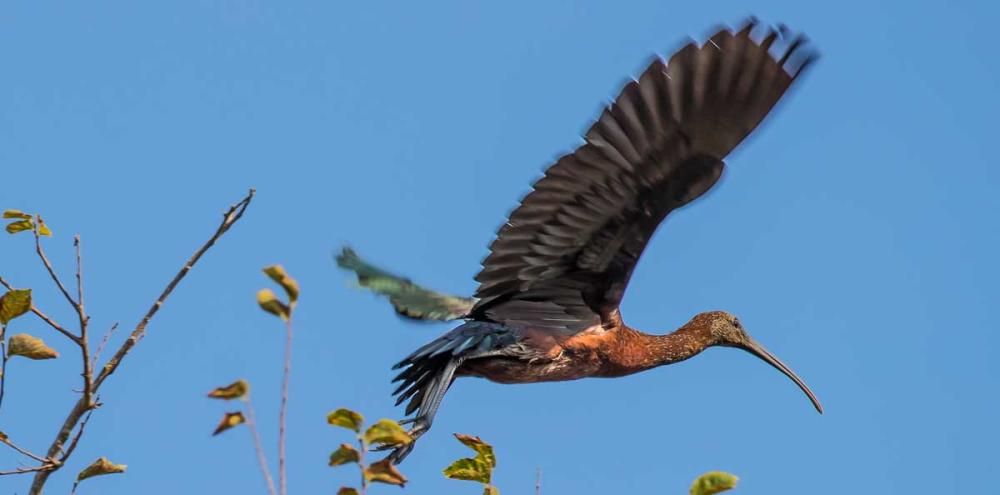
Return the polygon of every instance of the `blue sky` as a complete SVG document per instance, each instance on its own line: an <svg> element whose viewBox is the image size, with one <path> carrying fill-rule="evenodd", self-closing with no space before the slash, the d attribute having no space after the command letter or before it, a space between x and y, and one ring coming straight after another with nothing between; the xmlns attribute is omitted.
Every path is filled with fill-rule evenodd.
<svg viewBox="0 0 1000 495"><path fill-rule="evenodd" d="M210 388L243 376L251 382L267 445L275 445L282 334L278 322L257 310L252 294L267 283L259 267L282 262L304 287L296 325L289 439L291 493L331 493L357 475L325 467L326 456L347 436L324 425L325 412L345 405L373 418L400 417L389 396L390 364L449 326L406 324L379 301L353 288L331 262L331 252L346 241L371 259L444 291L472 293L474 275L498 224L551 159L575 147L589 120L650 57L750 14L807 32L823 57L755 137L730 157L728 173L708 197L667 220L650 245L623 301L628 323L652 331L668 332L701 310L726 309L806 379L828 409L821 417L787 379L745 353L716 348L686 362L626 378L515 386L463 379L449 392L434 427L403 466L411 493L478 493L474 485L442 479L440 469L466 452L449 433L474 433L495 444L501 461L495 478L504 493L529 493L540 466L545 494L683 493L697 473L720 468L742 476L739 494L952 493L982 491L996 460L1000 336L992 309L1000 276L995 120L1000 70L993 31L1000 8L988 2L540 2L266 2L255 0L159 2L7 3L0 14L0 207L42 212L57 234L47 245L57 269L70 277L72 233L83 235L89 308L96 332L117 321L131 329L173 273L214 228L220 212L253 185L259 194L244 220L196 267L151 326L149 334L103 389L103 402L71 464L48 485L51 493L66 493L74 473L101 454L130 466L126 475L88 481L79 493L264 493L246 430L208 436L226 406L202 398ZM64 355L55 362L11 362L0 428L32 450L43 451L74 399L76 353L64 340L29 317L10 327L42 336ZM72 317L35 262L27 236L0 238L0 274L18 285L34 287L39 306L68 324ZM25 493L28 478L3 477L0 493ZM17 457L0 449L0 467L16 467Z"/></svg>

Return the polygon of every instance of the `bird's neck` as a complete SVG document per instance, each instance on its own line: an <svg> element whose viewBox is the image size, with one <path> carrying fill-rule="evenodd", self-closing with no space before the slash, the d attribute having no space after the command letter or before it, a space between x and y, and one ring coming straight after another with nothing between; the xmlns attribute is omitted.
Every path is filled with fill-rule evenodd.
<svg viewBox="0 0 1000 495"><path fill-rule="evenodd" d="M629 373L633 373L686 360L696 355L711 345L712 339L709 329L700 325L689 323L673 332L663 335L649 334L626 326L619 330L620 335L617 343L621 346L618 354L626 358L622 364L627 368Z"/></svg>

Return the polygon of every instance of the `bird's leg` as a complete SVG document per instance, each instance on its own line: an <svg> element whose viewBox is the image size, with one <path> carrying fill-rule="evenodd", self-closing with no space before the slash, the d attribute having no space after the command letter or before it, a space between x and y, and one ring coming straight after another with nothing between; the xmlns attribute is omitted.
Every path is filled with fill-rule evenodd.
<svg viewBox="0 0 1000 495"><path fill-rule="evenodd" d="M433 378L428 385L417 414L414 418L401 421L400 424L411 424L412 428L408 432L413 441L403 446L395 448L387 457L394 464L400 463L412 450L416 440L430 429L437 411L443 398L453 381L455 372L461 362L457 360L450 360L440 374Z"/></svg>
<svg viewBox="0 0 1000 495"><path fill-rule="evenodd" d="M413 449L417 439L429 430L432 421L422 417L419 417L403 421L414 426L407 432L413 440L408 444L394 448L386 458L393 464L398 464L404 460ZM375 450L387 450L382 447Z"/></svg>

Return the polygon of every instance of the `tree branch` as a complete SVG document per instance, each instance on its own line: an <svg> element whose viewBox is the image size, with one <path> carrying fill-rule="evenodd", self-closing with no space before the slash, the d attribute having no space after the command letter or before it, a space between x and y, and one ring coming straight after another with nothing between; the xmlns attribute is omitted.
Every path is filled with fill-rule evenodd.
<svg viewBox="0 0 1000 495"><path fill-rule="evenodd" d="M5 335L6 330L5 326L0 326L0 360L3 360L0 364L0 407L2 404L5 392L5 383L7 375L6 368L8 358L6 350Z"/></svg>
<svg viewBox="0 0 1000 495"><path fill-rule="evenodd" d="M164 290L126 340L111 359L104 365L95 382L95 388L100 386L117 368L122 360L137 343L144 337L148 323L157 312L178 284L187 274L205 253L216 243L218 239L230 229L233 224L241 218L253 198L255 192L252 188L247 196L237 203L231 206L224 216L222 222L213 235L202 247L197 250L182 268L168 284Z"/></svg>
<svg viewBox="0 0 1000 495"><path fill-rule="evenodd" d="M287 423L286 419L291 360L293 330L291 316L286 321L286 336L284 362L283 378L279 416L279 475L280 495L287 495L286 456L286 429Z"/></svg>
<svg viewBox="0 0 1000 495"><path fill-rule="evenodd" d="M260 435L257 426L255 412L250 397L247 396L246 401L247 419L246 423L251 432L253 438L256 455L259 465L267 485L269 495L276 495L274 483L267 462L265 452L263 448Z"/></svg>
<svg viewBox="0 0 1000 495"><path fill-rule="evenodd" d="M75 335L65 329L45 314L40 311L36 306L32 305L31 310L32 312L50 326L74 342L79 344L79 338ZM13 286L1 277L0 278L0 283L9 290L14 290Z"/></svg>
<svg viewBox="0 0 1000 495"><path fill-rule="evenodd" d="M95 407L89 409L85 416L84 416L76 433L70 442L68 447L62 455L60 462L65 462L75 449L93 412L100 405L95 403Z"/></svg>
<svg viewBox="0 0 1000 495"><path fill-rule="evenodd" d="M89 318L86 313L84 302L83 280L82 273L82 260L80 240L80 235L74 236L74 246L76 257L77 302L74 306L78 315L80 328L80 332L78 344L81 351L82 365L83 369L81 374L83 381L83 398L89 402L92 401L93 383L93 376L89 345L88 330Z"/></svg>
<svg viewBox="0 0 1000 495"><path fill-rule="evenodd" d="M96 363L110 339L118 327L119 323L116 321L104 335L96 350L91 358L91 369L97 364Z"/></svg>
<svg viewBox="0 0 1000 495"><path fill-rule="evenodd" d="M0 443L3 443L7 445L23 455L31 458L36 461L43 463L47 463L49 461L20 447L13 443L10 439L6 437L0 436Z"/></svg>
<svg viewBox="0 0 1000 495"><path fill-rule="evenodd" d="M33 232L35 240L36 252L46 269L52 279L72 307L77 308L78 306L61 281L55 271L51 263L45 254L41 244L39 232L39 225L43 223L40 216L36 214L36 223L35 221Z"/></svg>
<svg viewBox="0 0 1000 495"><path fill-rule="evenodd" d="M212 236L194 254L168 284L127 339L106 364L93 382L91 393L96 394L102 384L120 365L123 359L145 335L147 325L179 283L189 272L198 261L243 215L253 198L255 192L252 188L243 199L229 208L224 215L221 223ZM74 429L84 415L96 407L89 396L80 398L69 413L48 450L47 455L50 459L59 455ZM28 495L40 495L49 476L62 465L58 464L44 469L37 469ZM50 273L55 279L67 298L72 302L72 299L50 269ZM62 460L66 459L70 453L68 449ZM48 261L43 256L43 263Z"/></svg>
<svg viewBox="0 0 1000 495"><path fill-rule="evenodd" d="M4 471L0 471L0 476L23 474L35 472L40 474L43 473L50 472L58 468L56 464L47 463L35 467L29 468L19 468L14 470Z"/></svg>

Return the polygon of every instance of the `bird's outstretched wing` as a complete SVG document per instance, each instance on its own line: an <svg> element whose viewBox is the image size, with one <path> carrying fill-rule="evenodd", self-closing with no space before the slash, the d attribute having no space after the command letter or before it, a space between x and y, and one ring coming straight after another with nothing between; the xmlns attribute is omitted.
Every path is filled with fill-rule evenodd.
<svg viewBox="0 0 1000 495"><path fill-rule="evenodd" d="M337 266L354 272L360 285L376 293L387 297L399 315L416 320L433 320L448 321L466 317L474 304L475 299L450 295L430 290L415 284L406 278L395 275L372 265L363 260L350 247L344 247L336 257Z"/></svg>
<svg viewBox="0 0 1000 495"><path fill-rule="evenodd" d="M655 230L668 213L698 198L716 183L724 166L722 160L759 125L815 56L815 52L805 49L802 36L790 40L782 28L755 35L755 21L738 31L722 29L703 44L689 43L665 61L657 57L637 79L630 81L587 132L582 145L550 167L500 229L476 279L480 284L472 317L571 332L611 321L636 263Z"/></svg>

